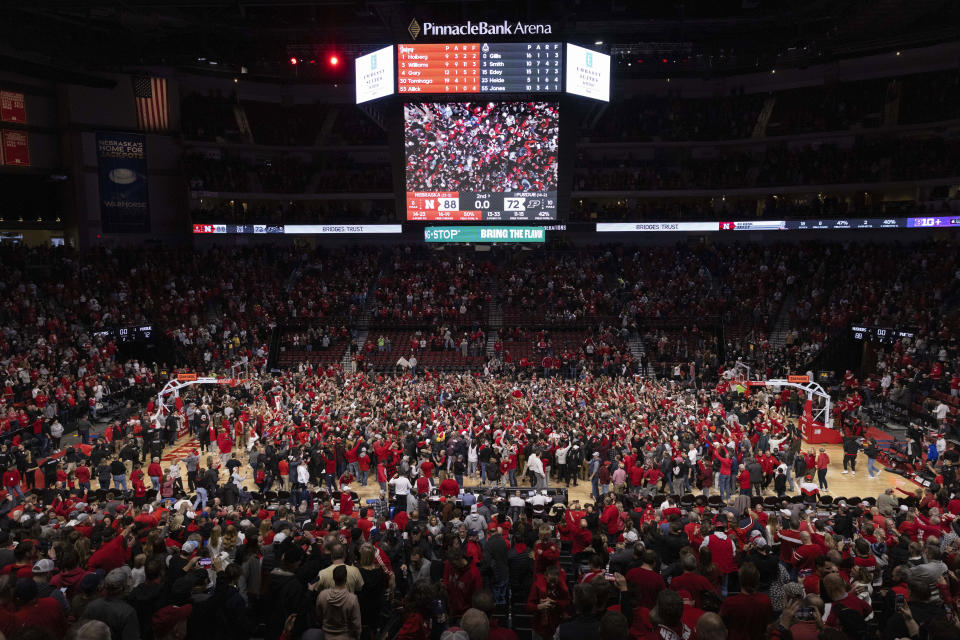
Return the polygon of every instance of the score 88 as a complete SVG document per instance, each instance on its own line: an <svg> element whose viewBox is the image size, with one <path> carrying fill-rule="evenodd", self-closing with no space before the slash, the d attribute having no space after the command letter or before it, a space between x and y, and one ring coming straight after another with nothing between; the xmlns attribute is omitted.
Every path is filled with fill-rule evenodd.
<svg viewBox="0 0 960 640"><path fill-rule="evenodd" d="M459 201L459 197L448 197L444 198L440 198L438 202L438 211L456 211L460 210Z"/></svg>

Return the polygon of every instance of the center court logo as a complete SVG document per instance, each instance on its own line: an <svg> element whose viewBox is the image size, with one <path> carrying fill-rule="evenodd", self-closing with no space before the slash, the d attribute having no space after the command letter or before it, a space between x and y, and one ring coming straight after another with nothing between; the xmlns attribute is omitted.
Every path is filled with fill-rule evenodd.
<svg viewBox="0 0 960 640"><path fill-rule="evenodd" d="M415 41L421 31L421 27L416 18L413 18L408 26L408 31Z"/></svg>

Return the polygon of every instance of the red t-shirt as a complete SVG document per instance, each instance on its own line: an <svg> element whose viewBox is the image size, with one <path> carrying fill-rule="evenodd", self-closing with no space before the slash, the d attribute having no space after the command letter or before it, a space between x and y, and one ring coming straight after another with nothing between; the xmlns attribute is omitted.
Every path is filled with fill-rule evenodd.
<svg viewBox="0 0 960 640"><path fill-rule="evenodd" d="M766 594L760 593L750 594L740 593L726 597L723 601L721 607L720 614L728 630L728 640L754 640L765 637L766 626L775 618L770 599Z"/></svg>
<svg viewBox="0 0 960 640"><path fill-rule="evenodd" d="M703 576L694 572L685 572L671 581L670 588L675 591L688 591L694 599L696 607L702 607L702 593L709 591L715 591L712 583Z"/></svg>
<svg viewBox="0 0 960 640"><path fill-rule="evenodd" d="M637 605L649 608L654 608L659 592L666 588L665 582L659 573L642 567L637 567L628 571L625 577L628 583L636 590L637 598Z"/></svg>

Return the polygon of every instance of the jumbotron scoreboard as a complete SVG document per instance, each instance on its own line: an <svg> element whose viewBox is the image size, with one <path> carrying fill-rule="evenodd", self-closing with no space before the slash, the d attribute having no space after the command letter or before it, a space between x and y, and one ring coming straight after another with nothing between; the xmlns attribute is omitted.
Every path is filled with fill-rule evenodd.
<svg viewBox="0 0 960 640"><path fill-rule="evenodd" d="M609 100L609 55L561 42L502 42L483 40L491 34L468 22L465 26L432 26L431 35L464 35L465 42L423 42L407 44L371 52L356 59L357 104L384 97L396 78L396 94L403 98L403 204L407 221L440 222L540 222L557 220L559 185L560 96L563 92L603 101ZM533 33L519 23L497 35ZM541 24L535 32L549 34L552 30ZM396 60L395 75L384 67Z"/></svg>

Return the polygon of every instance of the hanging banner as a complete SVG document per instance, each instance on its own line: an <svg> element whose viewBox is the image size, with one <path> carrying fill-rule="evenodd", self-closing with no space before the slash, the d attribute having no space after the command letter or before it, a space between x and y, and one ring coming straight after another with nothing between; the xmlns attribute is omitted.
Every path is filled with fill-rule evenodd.
<svg viewBox="0 0 960 640"><path fill-rule="evenodd" d="M0 91L0 121L12 123L26 123L26 119L25 98L23 93L7 91Z"/></svg>
<svg viewBox="0 0 960 640"><path fill-rule="evenodd" d="M28 134L24 131L3 130L2 135L4 164L13 166L30 167L30 158Z"/></svg>
<svg viewBox="0 0 960 640"><path fill-rule="evenodd" d="M150 233L147 167L145 152L145 135L132 133L98 133L96 137L101 209L101 228L104 233Z"/></svg>

